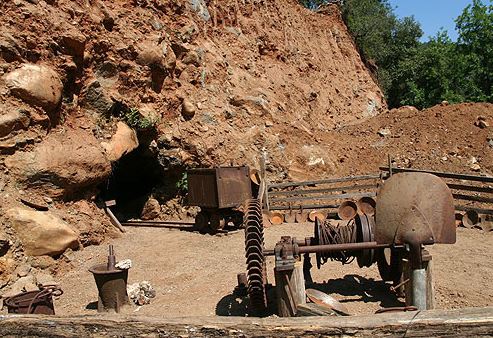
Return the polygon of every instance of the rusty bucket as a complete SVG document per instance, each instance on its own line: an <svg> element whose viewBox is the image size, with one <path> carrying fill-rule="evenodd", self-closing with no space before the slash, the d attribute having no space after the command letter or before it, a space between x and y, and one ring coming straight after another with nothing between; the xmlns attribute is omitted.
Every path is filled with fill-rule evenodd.
<svg viewBox="0 0 493 338"><path fill-rule="evenodd" d="M63 292L58 286L52 285L48 285L44 286L41 286L39 291L33 291L21 293L5 299L3 304L8 308L8 313L21 314L39 314L54 315L55 313L53 302L53 296L59 296L63 294Z"/></svg>
<svg viewBox="0 0 493 338"><path fill-rule="evenodd" d="M109 245L109 251L108 262L105 264L99 264L92 267L88 270L93 274L98 290L98 306L97 308L98 312L120 312L121 307L129 303L129 298L127 292L127 288L128 270L122 270L115 268L115 261L116 261L112 245Z"/></svg>

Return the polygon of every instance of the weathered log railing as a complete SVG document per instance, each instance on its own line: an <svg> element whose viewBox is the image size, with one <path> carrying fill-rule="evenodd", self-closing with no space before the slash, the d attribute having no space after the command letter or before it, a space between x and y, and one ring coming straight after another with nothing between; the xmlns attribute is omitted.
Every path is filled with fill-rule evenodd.
<svg viewBox="0 0 493 338"><path fill-rule="evenodd" d="M162 319L145 317L105 316L80 316L68 317L25 315L8 315L0 316L0 336L7 337L175 337L288 337L303 336L316 337L320 336L329 337L437 337L468 337L493 336L493 307L473 308L454 310L435 310L419 312L393 313L375 315L344 317L265 318L220 317L176 318Z"/></svg>

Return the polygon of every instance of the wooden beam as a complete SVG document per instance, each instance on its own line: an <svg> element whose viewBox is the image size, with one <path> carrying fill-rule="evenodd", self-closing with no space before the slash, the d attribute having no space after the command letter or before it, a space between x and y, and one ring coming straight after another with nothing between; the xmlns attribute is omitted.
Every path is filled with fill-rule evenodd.
<svg viewBox="0 0 493 338"><path fill-rule="evenodd" d="M115 315L95 316L78 316L66 317L34 315L0 315L0 336L7 337L21 336L26 337L121 337L125 336L140 337L162 336L167 337L224 337L251 337L255 336L270 337L317 336L334 337L348 336L353 337L446 337L491 336L493 332L493 307L450 310L435 310L419 312L395 313L362 316L340 317L267 318L225 317L171 318L167 319L138 316L119 316Z"/></svg>

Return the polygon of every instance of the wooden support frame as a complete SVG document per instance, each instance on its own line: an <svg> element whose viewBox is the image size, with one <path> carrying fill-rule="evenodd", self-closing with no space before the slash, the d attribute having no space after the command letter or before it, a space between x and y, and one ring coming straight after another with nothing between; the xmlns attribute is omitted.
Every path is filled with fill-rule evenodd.
<svg viewBox="0 0 493 338"><path fill-rule="evenodd" d="M26 337L101 337L105 336L120 337L126 336L137 337L225 337L281 337L310 336L339 337L343 336L358 337L465 337L472 336L476 337L493 335L493 307L449 310L437 310L401 313L390 313L375 315L344 317L261 318L225 317L172 318L164 319L139 316L76 316L68 317L33 315L0 315L0 336L7 337L21 336Z"/></svg>

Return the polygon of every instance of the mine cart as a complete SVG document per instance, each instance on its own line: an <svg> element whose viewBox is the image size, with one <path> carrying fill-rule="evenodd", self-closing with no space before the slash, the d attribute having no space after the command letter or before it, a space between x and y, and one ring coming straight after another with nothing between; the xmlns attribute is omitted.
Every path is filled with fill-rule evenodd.
<svg viewBox="0 0 493 338"><path fill-rule="evenodd" d="M218 167L209 169L201 168L187 171L188 187L187 205L192 206L197 206L201 208L195 219L195 223L198 230L202 232L215 232L231 222L237 227L241 226L243 222L243 213L240 209L243 203L247 200L252 198L252 191L249 168L250 167L244 166L238 167Z"/></svg>

